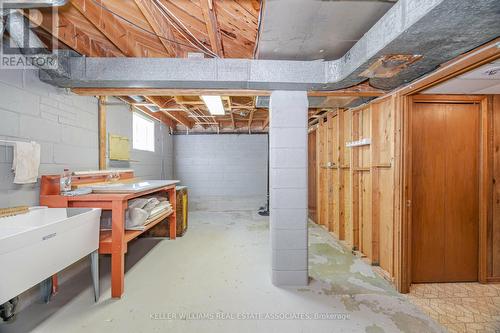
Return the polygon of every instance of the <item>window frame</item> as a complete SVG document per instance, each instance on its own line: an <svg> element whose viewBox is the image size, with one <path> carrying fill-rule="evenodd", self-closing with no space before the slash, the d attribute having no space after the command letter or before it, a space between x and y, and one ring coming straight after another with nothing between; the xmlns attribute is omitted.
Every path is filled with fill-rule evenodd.
<svg viewBox="0 0 500 333"><path fill-rule="evenodd" d="M155 121L144 115L138 112L133 112L132 119L132 148L135 150L146 151L151 152L155 152ZM138 119L144 123L148 123L150 127L146 128L143 133L139 133L136 129L136 120ZM139 134L143 136L141 141L137 138ZM152 134L148 133L148 129L151 129ZM148 136L151 135L151 137Z"/></svg>

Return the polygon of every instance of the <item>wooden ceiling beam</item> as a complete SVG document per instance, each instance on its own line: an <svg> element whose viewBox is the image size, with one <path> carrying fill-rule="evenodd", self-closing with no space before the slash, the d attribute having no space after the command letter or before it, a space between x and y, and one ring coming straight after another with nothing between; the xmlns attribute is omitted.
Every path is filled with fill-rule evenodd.
<svg viewBox="0 0 500 333"><path fill-rule="evenodd" d="M269 124L269 114L266 119L264 121L262 125L262 130L264 130Z"/></svg>
<svg viewBox="0 0 500 333"><path fill-rule="evenodd" d="M127 96L122 96L124 97L118 97L121 101L125 103L130 105L133 108L135 108L155 119L156 119L162 122L167 126L171 128L175 129L176 125L176 123L171 119L165 116L163 113L159 112L152 112L144 105L137 105L134 100Z"/></svg>
<svg viewBox="0 0 500 333"><path fill-rule="evenodd" d="M128 34L126 29L121 29L122 25L112 14L104 11L91 1L79 0L74 0L70 3L75 8L104 35L126 56L139 56L129 44L128 41Z"/></svg>
<svg viewBox="0 0 500 333"><path fill-rule="evenodd" d="M200 0L200 3L204 18L212 50L215 53L220 57L224 57L224 54L221 39L220 31L218 27L217 19L212 0Z"/></svg>
<svg viewBox="0 0 500 333"><path fill-rule="evenodd" d="M153 88L73 88L72 91L76 94L84 96L127 96L131 95L160 96L194 96L209 95L232 96L270 96L271 91L263 90L251 90L229 89L175 89ZM337 90L335 91L309 91L307 96L316 97L326 97L330 96L347 97L378 97L384 95L386 92L378 91L363 91L341 90Z"/></svg>
<svg viewBox="0 0 500 333"><path fill-rule="evenodd" d="M84 16L103 34L126 56L131 57L151 57L166 56L163 46L156 37L146 33L137 27L127 23L102 7L105 7L111 10L108 6L115 4L110 1L106 3L102 0L71 0L71 4ZM130 3L126 3L129 7L119 5L127 10L130 10ZM140 10L132 3L140 16ZM133 15L134 13L123 12L127 15ZM146 21L142 24L147 26Z"/></svg>
<svg viewBox="0 0 500 333"><path fill-rule="evenodd" d="M183 114L181 112L177 112L161 111L162 112L172 119L190 129L193 127L194 123ZM161 109L161 105L165 105L165 101L158 97L152 96L144 96L146 100L150 101L156 105Z"/></svg>
<svg viewBox="0 0 500 333"><path fill-rule="evenodd" d="M254 109L250 111L249 119L248 122L248 126L249 132L250 134L252 124L253 122L254 117L255 109Z"/></svg>
<svg viewBox="0 0 500 333"><path fill-rule="evenodd" d="M143 106L139 106L138 109L152 117L161 121L168 126L174 129L176 128L176 121L172 119L167 116L162 112L151 112L150 110Z"/></svg>
<svg viewBox="0 0 500 333"><path fill-rule="evenodd" d="M235 120L234 117L234 113L233 115L232 111L230 112L231 118L232 129L235 130L236 128Z"/></svg>
<svg viewBox="0 0 500 333"><path fill-rule="evenodd" d="M169 56L173 57L177 57L181 55L181 51L177 44L168 42L166 39L175 41L176 38L171 28L170 24L166 21L158 14L158 10L151 0L134 0L136 4L148 22L151 27L158 36L164 36L165 38L159 38Z"/></svg>
<svg viewBox="0 0 500 333"><path fill-rule="evenodd" d="M54 17L51 11L43 14L42 22L34 22L34 17L32 17L25 12L25 16L32 22L48 33L54 38L58 40L82 55L94 57L122 57L123 53L105 36L85 17L73 6L67 6L63 9L58 11L56 16L57 20L57 26L56 31L53 31L53 21Z"/></svg>

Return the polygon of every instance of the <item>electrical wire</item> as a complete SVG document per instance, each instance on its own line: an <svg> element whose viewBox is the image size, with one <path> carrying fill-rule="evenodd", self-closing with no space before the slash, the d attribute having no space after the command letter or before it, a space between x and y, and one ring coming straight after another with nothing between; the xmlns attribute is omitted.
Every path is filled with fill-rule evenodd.
<svg viewBox="0 0 500 333"><path fill-rule="evenodd" d="M206 50L208 52L214 57L219 57L218 55L208 48L191 33L187 27L183 24L181 20L174 15L165 5L158 0L153 0L153 1L160 10L163 11L164 17L175 27L178 32L182 34L184 38L190 42L195 47L201 51L203 52L204 51L200 49L200 46ZM169 16L174 20L175 20L178 26L188 34L197 42L198 46L195 46L177 27L169 20Z"/></svg>
<svg viewBox="0 0 500 333"><path fill-rule="evenodd" d="M128 19L108 8L97 1L96 0L92 0L93 3L101 8L131 25L144 32L166 41L179 45L187 47L194 47L199 50L205 54L212 57L216 57L216 55L210 53L205 51L194 45L191 45L183 43L161 36L138 25ZM192 43L188 40L188 42Z"/></svg>
<svg viewBox="0 0 500 333"><path fill-rule="evenodd" d="M181 28L177 26L178 23L176 24L173 22L168 13L165 12L163 8L159 7L161 4L159 5L153 0L153 2L157 7L164 18L173 26L176 31L184 37L192 46L193 47L206 54L213 57L217 57L217 55L210 51L207 54L207 51L201 50L199 46L195 45L184 33Z"/></svg>
<svg viewBox="0 0 500 333"><path fill-rule="evenodd" d="M256 59L258 59L256 57L258 49L258 45L260 40L261 29L262 21L262 17L264 9L263 6L264 6L264 2L261 0L260 3L260 8L258 18L257 34L253 52L253 58Z"/></svg>

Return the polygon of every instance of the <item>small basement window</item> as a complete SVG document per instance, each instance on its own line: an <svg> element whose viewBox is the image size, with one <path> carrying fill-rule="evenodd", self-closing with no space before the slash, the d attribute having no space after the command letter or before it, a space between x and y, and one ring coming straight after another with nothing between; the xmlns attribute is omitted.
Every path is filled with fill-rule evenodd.
<svg viewBox="0 0 500 333"><path fill-rule="evenodd" d="M133 114L133 149L149 151L154 152L155 148L155 132L154 134L155 126L154 121L135 112Z"/></svg>

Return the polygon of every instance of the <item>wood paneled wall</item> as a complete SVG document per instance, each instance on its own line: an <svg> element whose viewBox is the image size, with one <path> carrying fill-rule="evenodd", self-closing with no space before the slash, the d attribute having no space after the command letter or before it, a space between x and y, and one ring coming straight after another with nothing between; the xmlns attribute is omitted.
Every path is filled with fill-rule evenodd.
<svg viewBox="0 0 500 333"><path fill-rule="evenodd" d="M490 139L491 141L490 153L492 156L491 164L492 174L491 181L492 185L491 194L492 198L488 229L488 250L489 254L488 261L488 277L490 281L500 282L500 95L495 95L490 98L490 106L492 113L492 122L493 134Z"/></svg>
<svg viewBox="0 0 500 333"><path fill-rule="evenodd" d="M378 265L392 278L398 289L403 292L408 292L408 278L405 265L408 261L405 252L408 245L405 228L404 164L403 158L409 147L405 147L405 126L404 116L409 109L408 97L396 94L392 94L375 100L367 105L350 110L342 110L332 111L320 121L315 130L315 192L317 207L316 222L324 226L349 247L360 252L374 265ZM489 97L488 109L489 119L488 139L491 187L488 202L488 257L487 282L500 282L500 94ZM371 144L349 148L345 143L371 137Z"/></svg>
<svg viewBox="0 0 500 333"><path fill-rule="evenodd" d="M359 250L372 264L381 266L390 276L394 276L395 251L394 226L394 206L395 202L394 189L394 154L395 132L394 114L396 105L395 96L389 96L364 107L351 110L339 110L331 112L319 122L316 131L316 198L318 213L316 222L326 228L353 250ZM371 144L348 148L345 143L367 138L371 139Z"/></svg>

